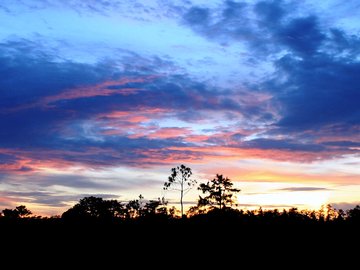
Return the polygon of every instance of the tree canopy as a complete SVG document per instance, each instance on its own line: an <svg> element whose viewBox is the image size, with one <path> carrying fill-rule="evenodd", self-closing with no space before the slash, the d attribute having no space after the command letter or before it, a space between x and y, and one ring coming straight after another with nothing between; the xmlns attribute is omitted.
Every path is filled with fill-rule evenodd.
<svg viewBox="0 0 360 270"><path fill-rule="evenodd" d="M203 197L199 196L198 205L200 207L210 207L210 209L217 208L221 210L226 208L231 207L236 204L236 193L240 192L241 190L233 187L233 184L229 178L224 176L218 173L215 178L205 184L201 183L198 189L203 193L207 195Z"/></svg>
<svg viewBox="0 0 360 270"><path fill-rule="evenodd" d="M28 209L25 207L27 206L21 205L16 207L14 208L16 209L4 209L2 212L3 216L7 218L23 218L28 217L33 213Z"/></svg>
<svg viewBox="0 0 360 270"><path fill-rule="evenodd" d="M123 209L124 209L122 204L116 200L105 200L98 197L91 196L89 197L85 197L82 199L70 209L63 213L62 217L66 219L67 218L79 218L85 219L90 218L109 219L117 217L121 217L123 214Z"/></svg>

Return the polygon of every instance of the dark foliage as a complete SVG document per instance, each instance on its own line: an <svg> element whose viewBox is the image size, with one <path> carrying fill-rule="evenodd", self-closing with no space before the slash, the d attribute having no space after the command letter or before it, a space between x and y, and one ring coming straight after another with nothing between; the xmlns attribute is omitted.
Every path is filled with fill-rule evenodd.
<svg viewBox="0 0 360 270"><path fill-rule="evenodd" d="M192 239L201 242L201 247L214 246L214 242L229 243L246 243L247 247L258 247L257 243L275 243L281 240L288 245L307 244L312 243L312 247L319 248L321 244L327 241L331 244L337 239L346 239L355 243L359 237L360 213L360 205L346 211L327 205L318 210L300 210L293 208L280 210L276 209L267 210L261 209L244 211L235 206L235 195L241 190L234 188L230 179L217 174L215 178L205 184L200 184L199 188L206 196L200 197L198 205L190 208L187 214L180 217L174 207L169 207L164 199L146 200L141 194L137 199L124 202L116 200L109 200L92 196L83 198L60 216L48 217L34 216L23 204L13 209L4 209L0 217L0 230L7 233L3 235L3 240L7 237L12 241L24 242L25 236L37 237L42 234L45 243L49 244L49 234L54 238L50 241L60 242L68 241L91 244L89 239L110 242L126 243L131 250L138 250L140 246L136 245L146 240L161 244L155 249L159 252L170 244L176 232L176 238L182 243Z"/></svg>
<svg viewBox="0 0 360 270"><path fill-rule="evenodd" d="M203 197L200 196L198 203L198 207L210 207L210 209L217 208L221 210L226 208L231 207L235 204L235 197L236 193L240 192L241 189L233 188L233 184L230 179L226 177L224 179L223 175L217 174L215 178L209 182L205 184L201 183L198 189L202 191L203 194L207 194L207 196Z"/></svg>

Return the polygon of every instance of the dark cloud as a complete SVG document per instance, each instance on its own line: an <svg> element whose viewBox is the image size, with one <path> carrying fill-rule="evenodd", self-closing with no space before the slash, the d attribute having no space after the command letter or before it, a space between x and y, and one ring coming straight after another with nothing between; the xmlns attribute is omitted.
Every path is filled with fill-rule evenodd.
<svg viewBox="0 0 360 270"><path fill-rule="evenodd" d="M197 6L191 7L183 16L183 22L198 33L210 39L218 41L221 43L225 43L230 39L247 40L255 38L254 34L255 34L251 27L251 22L248 17L248 5L245 3L230 1L225 1L221 10L221 11Z"/></svg>
<svg viewBox="0 0 360 270"><path fill-rule="evenodd" d="M207 8L196 7L192 7L184 16L184 18L185 22L186 22L196 29L198 26L200 31L201 30L204 26L208 26L210 23L211 18L210 17L210 10Z"/></svg>
<svg viewBox="0 0 360 270"><path fill-rule="evenodd" d="M94 66L69 62L60 62L55 58L45 53L40 55L32 42L25 40L19 40L0 44L0 88L4 90L0 94L1 107L0 112L0 143L2 147L23 147L27 146L34 147L38 146L51 147L63 146L63 142L59 141L57 134L64 128L68 121L87 118L101 111L112 110L112 106L127 104L129 100L116 99L107 106L107 99L99 97L78 98L73 101L63 98L48 104L40 104L42 99L58 95L65 91L81 86L85 87L121 76L114 73L115 67L99 64ZM55 105L51 110L43 105ZM136 85L124 85L124 87L136 87Z"/></svg>
<svg viewBox="0 0 360 270"><path fill-rule="evenodd" d="M282 74L286 78L284 84L276 79L272 90L282 92L275 97L283 105L282 118L277 125L291 129L319 128L323 126L340 124L347 125L359 125L360 113L360 109L357 101L360 97L359 84L360 86L360 79L357 75L360 71L360 63L349 59L344 59L338 60L329 55L324 54L320 54L316 56L302 60L296 59L291 56L285 56L277 62L278 72Z"/></svg>
<svg viewBox="0 0 360 270"><path fill-rule="evenodd" d="M8 154L4 154L0 153L0 165L12 164L17 160L16 157L13 156Z"/></svg>
<svg viewBox="0 0 360 270"><path fill-rule="evenodd" d="M303 16L299 15L297 11L299 4L293 1L261 1L250 4L240 2L226 1L217 8L212 9L204 7L192 6L183 16L183 22L199 34L211 40L225 44L229 42L240 42L248 47L248 52L250 56L248 62L256 63L258 60L271 59L274 54L286 51L302 57L309 57L316 53L320 50L322 45L327 45L329 38L329 29L325 31L321 26L319 17L314 14ZM334 27L331 31L332 40L340 43L344 43L342 32Z"/></svg>
<svg viewBox="0 0 360 270"><path fill-rule="evenodd" d="M335 27L327 28L321 22L321 18L315 14L300 15L297 11L299 4L289 1L260 1L251 5L226 1L217 9L211 9L204 7L191 7L183 18L186 24L198 33L210 39L221 43L225 39L232 42L240 42L246 45L253 54L254 59L261 59L261 55L266 55L267 60L272 59L276 68L273 79L266 80L262 85L253 85L253 89L257 91L264 89L272 91L274 105L279 111L281 118L276 124L279 128L279 133L293 131L300 132L306 130L327 128L339 124L357 129L360 117L360 108L357 102L360 98L360 80L358 75L360 71L360 62L358 61L360 40L359 36L347 33L343 30ZM283 55L279 59L278 52Z"/></svg>
<svg viewBox="0 0 360 270"><path fill-rule="evenodd" d="M318 50L325 38L325 35L321 32L316 16L308 16L310 17L298 18L292 20L287 24L279 28L277 32L275 33L279 38L283 44L287 46L291 51L305 57L311 56L318 51Z"/></svg>
<svg viewBox="0 0 360 270"><path fill-rule="evenodd" d="M259 139L255 139L250 141L246 141L241 144L242 147L250 148L267 149L287 150L291 151L295 151L316 152L323 151L326 149L324 146L317 144L301 143L290 140L282 140L266 139L263 138Z"/></svg>
<svg viewBox="0 0 360 270"><path fill-rule="evenodd" d="M343 30L335 28L331 28L329 31L328 42L324 45L327 50L327 51L334 55L340 55L345 56L348 58L356 58L357 56L360 52L360 37L356 35L348 34Z"/></svg>
<svg viewBox="0 0 360 270"><path fill-rule="evenodd" d="M42 96L47 95L55 94L62 90L75 87L81 84L90 84L98 82L106 77L111 78L111 67L107 68L101 65L93 66L70 62L60 62L53 54L56 52L46 52L38 43L23 39L8 41L4 43L0 43L0 69L1 75L0 86L3 90L1 94L1 111L19 105L32 102Z"/></svg>
<svg viewBox="0 0 360 270"><path fill-rule="evenodd" d="M316 40L310 39L316 36L317 22L315 17L303 18L295 18L288 15L296 8L296 3L285 1L261 1L252 4L240 2L226 1L218 7L211 9L204 7L192 6L183 16L183 22L197 33L211 40L225 45L231 42L240 42L248 47L248 53L250 56L247 62L253 64L268 57L272 53L277 53L285 47L304 49L309 49L316 45ZM301 40L301 44L298 44L297 40ZM312 44L306 44L307 40Z"/></svg>
<svg viewBox="0 0 360 270"><path fill-rule="evenodd" d="M255 4L254 8L255 14L257 14L259 21L260 26L265 27L271 26L272 27L277 27L281 22L281 21L286 14L286 5L284 1L278 0L274 1L260 1Z"/></svg>
<svg viewBox="0 0 360 270"><path fill-rule="evenodd" d="M113 72L110 67L106 68L100 64L95 66L88 65L69 62L59 62L59 60L44 52L40 52L33 42L26 40L18 40L0 44L0 87L2 90L0 94L0 136L1 146L6 147L33 146L54 143L54 135L61 128L62 122L72 118L74 113L60 109L46 110L42 107L30 107L27 109L22 109L38 101L42 98L48 96L55 95L64 90L73 88L79 85L88 85L96 83L107 78L112 78Z"/></svg>
<svg viewBox="0 0 360 270"><path fill-rule="evenodd" d="M323 142L323 144L328 146L345 147L360 147L360 142L348 141L326 141L328 142Z"/></svg>

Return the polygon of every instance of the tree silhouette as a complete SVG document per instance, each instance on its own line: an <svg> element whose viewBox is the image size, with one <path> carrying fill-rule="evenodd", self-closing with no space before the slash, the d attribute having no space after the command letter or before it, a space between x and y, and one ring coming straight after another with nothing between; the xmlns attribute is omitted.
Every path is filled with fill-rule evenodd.
<svg viewBox="0 0 360 270"><path fill-rule="evenodd" d="M14 209L4 209L2 212L4 217L9 218L21 218L28 217L33 213L28 209L25 207L27 206L21 205L19 206L18 206Z"/></svg>
<svg viewBox="0 0 360 270"><path fill-rule="evenodd" d="M347 211L348 217L349 221L355 223L360 223L360 205L356 205L356 207Z"/></svg>
<svg viewBox="0 0 360 270"><path fill-rule="evenodd" d="M149 200L144 206L141 210L141 214L142 216L146 216L163 215L167 215L167 210L166 206L167 202L166 202L163 197L162 199L158 198L157 200Z"/></svg>
<svg viewBox="0 0 360 270"><path fill-rule="evenodd" d="M191 168L187 167L183 164L181 165L171 169L172 174L168 177L168 181L164 183L164 190L173 190L180 191L180 196L181 214L182 218L184 216L183 207L183 198L186 193L196 184L196 180L190 178L192 174L192 172Z"/></svg>
<svg viewBox="0 0 360 270"><path fill-rule="evenodd" d="M126 217L129 218L135 218L141 215L142 204L142 200L145 198L140 194L138 198L139 199L131 200L127 203L125 207L126 209Z"/></svg>
<svg viewBox="0 0 360 270"><path fill-rule="evenodd" d="M63 213L62 218L76 218L81 219L92 218L109 219L122 216L123 212L123 205L116 200L105 200L98 197L91 196L89 197L85 197L82 199L75 205L67 211Z"/></svg>
<svg viewBox="0 0 360 270"><path fill-rule="evenodd" d="M221 210L233 205L235 201L236 193L240 192L241 189L233 188L233 184L229 178L225 178L221 175L217 174L215 178L209 182L200 184L198 189L201 190L203 194L209 194L204 197L199 196L198 207L206 206L205 207L209 206L211 208L217 208Z"/></svg>

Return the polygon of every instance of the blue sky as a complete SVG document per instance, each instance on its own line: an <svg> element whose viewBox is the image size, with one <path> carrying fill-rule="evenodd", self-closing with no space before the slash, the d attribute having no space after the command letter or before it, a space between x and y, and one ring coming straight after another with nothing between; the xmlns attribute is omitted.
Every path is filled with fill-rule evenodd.
<svg viewBox="0 0 360 270"><path fill-rule="evenodd" d="M360 9L358 1L210 1L58 1L5 1L0 3L0 162L0 208L25 204L38 213L46 215L59 214L83 196L94 195L126 201L142 194L149 200L163 195L162 186L172 167L182 164L190 166L199 182L211 179L217 172L229 176L242 190L238 202L245 207L318 207L329 202L341 208L359 203L360 97L360 21L357 15ZM195 201L198 193L194 190L187 199L190 204ZM167 198L174 204L177 200L177 194L167 193Z"/></svg>

